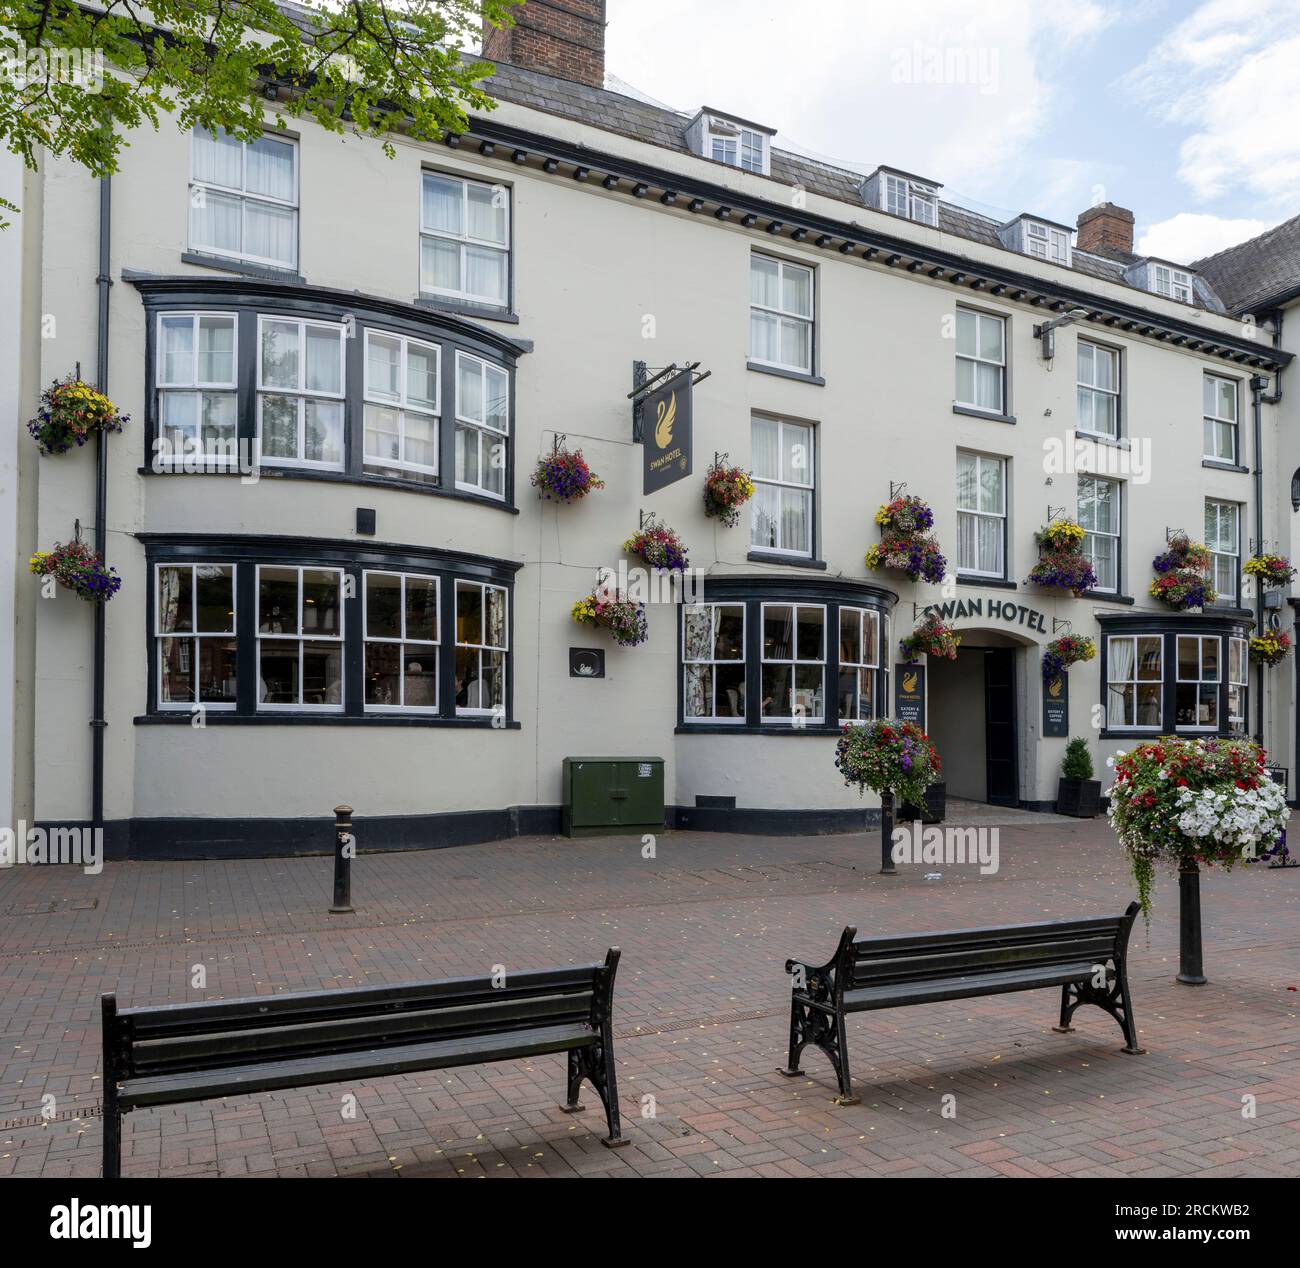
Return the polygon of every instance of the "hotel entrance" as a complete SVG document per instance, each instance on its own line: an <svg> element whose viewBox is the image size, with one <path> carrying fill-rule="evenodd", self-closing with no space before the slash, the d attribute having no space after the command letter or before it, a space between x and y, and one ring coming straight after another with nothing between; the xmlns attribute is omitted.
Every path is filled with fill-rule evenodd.
<svg viewBox="0 0 1300 1268"><path fill-rule="evenodd" d="M998 806L1017 807L1021 802L1020 749L1023 692L1021 685L1025 655L1023 644L999 631L963 630L956 660L931 659L928 664L927 712L930 736L942 760L947 797L978 801Z"/></svg>

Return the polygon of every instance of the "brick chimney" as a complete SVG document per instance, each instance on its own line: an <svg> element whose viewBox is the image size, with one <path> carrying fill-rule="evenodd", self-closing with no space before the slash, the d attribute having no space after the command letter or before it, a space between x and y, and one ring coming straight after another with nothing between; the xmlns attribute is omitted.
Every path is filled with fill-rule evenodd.
<svg viewBox="0 0 1300 1268"><path fill-rule="evenodd" d="M514 26L498 28L485 26L483 56L492 62L501 62L599 88L604 87L604 57L606 14L606 0L528 0L522 7L514 10Z"/></svg>
<svg viewBox="0 0 1300 1268"><path fill-rule="evenodd" d="M1134 216L1131 211L1109 202L1105 202L1088 208L1078 216L1076 248L1099 255L1131 255L1133 251Z"/></svg>

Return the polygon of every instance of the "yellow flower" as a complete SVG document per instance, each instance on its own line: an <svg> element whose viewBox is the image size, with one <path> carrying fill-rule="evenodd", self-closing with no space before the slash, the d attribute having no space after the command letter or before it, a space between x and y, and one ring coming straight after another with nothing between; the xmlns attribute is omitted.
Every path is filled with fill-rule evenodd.
<svg viewBox="0 0 1300 1268"><path fill-rule="evenodd" d="M29 563L29 570L32 575L44 575L46 571L47 563L51 553L38 551L31 556Z"/></svg>

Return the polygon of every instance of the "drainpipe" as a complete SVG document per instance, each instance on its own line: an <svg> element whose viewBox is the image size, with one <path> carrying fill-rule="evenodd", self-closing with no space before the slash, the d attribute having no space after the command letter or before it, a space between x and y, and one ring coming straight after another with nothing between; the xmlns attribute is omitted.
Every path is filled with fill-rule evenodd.
<svg viewBox="0 0 1300 1268"><path fill-rule="evenodd" d="M1263 472L1261 459L1263 394L1269 380L1257 374L1250 379L1252 398L1254 459L1253 483L1254 487L1254 518L1256 550L1263 551ZM1264 742L1264 669L1262 664L1257 664L1255 676L1256 714L1256 741L1262 746ZM1255 588L1255 618L1257 635L1264 631L1264 598L1263 587L1257 584Z"/></svg>
<svg viewBox="0 0 1300 1268"><path fill-rule="evenodd" d="M105 695L106 635L105 630L106 603L94 604L93 703L90 725L92 729L92 829L103 830L104 817ZM106 395L108 390L109 308L110 274L111 177L100 178L99 195L99 265L96 283L98 293L96 389ZM106 560L107 476L108 448L106 434L100 429L96 438L95 548Z"/></svg>

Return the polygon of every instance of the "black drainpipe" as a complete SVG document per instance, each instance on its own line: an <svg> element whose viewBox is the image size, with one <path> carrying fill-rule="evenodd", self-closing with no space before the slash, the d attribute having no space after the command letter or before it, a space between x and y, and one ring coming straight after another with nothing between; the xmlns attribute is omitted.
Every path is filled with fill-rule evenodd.
<svg viewBox="0 0 1300 1268"><path fill-rule="evenodd" d="M1256 551L1263 552L1263 476L1261 456L1262 436L1262 398L1268 379L1257 375L1250 379L1252 398L1254 460L1254 518ZM1255 675L1256 713L1256 739L1262 746L1264 742L1264 666L1257 663ZM1264 633L1264 588L1255 584L1255 621L1257 636Z"/></svg>
<svg viewBox="0 0 1300 1268"><path fill-rule="evenodd" d="M92 829L103 829L105 729L105 664L106 656L105 613L106 603L94 604L93 707L90 725L92 729ZM111 192L110 176L100 179L99 220L99 266L96 281L98 297L96 387L99 392L108 394L108 376L110 263ZM101 429L96 438L95 550L106 560L107 478L108 447L105 434Z"/></svg>

